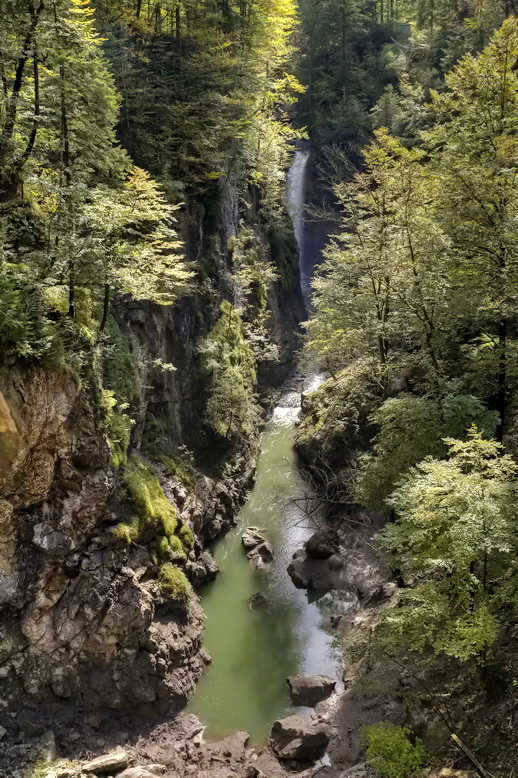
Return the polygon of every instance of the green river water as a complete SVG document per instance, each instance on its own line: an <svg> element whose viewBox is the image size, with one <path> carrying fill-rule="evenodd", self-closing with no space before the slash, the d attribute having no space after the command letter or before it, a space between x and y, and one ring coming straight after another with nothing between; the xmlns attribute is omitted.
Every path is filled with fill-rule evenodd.
<svg viewBox="0 0 518 778"><path fill-rule="evenodd" d="M296 421L299 412L297 392L287 393L264 430L255 486L240 513L237 527L215 545L214 554L222 573L202 593L203 606L206 613L205 645L214 660L200 681L190 708L206 726L206 737L220 737L235 729L247 729L255 745L263 745L275 719L293 712L285 679L291 675L321 673L337 677L338 656L330 623L330 613L343 612L352 604L343 594L335 593L308 599L308 593L295 588L285 569L292 556L314 529L309 527L299 504L292 501L308 491L298 471L293 445ZM254 570L247 559L241 540L244 529L251 525L260 528L275 548L275 557L267 572L259 573ZM251 595L261 590L268 599L268 607L250 611L248 602Z"/></svg>

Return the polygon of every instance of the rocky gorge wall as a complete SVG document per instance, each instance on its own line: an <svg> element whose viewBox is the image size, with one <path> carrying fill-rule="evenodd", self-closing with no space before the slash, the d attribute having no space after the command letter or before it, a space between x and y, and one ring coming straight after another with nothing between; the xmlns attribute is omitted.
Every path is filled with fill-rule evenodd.
<svg viewBox="0 0 518 778"><path fill-rule="evenodd" d="M184 574L195 589L218 572L206 545L233 524L238 507L252 482L259 427L226 450L214 468L210 460L210 441L199 435L201 398L205 390L196 343L213 327L233 269L226 243L236 233L239 216L237 196L221 198L216 231L207 229L201 217L195 228L185 232L188 257L198 262L212 245L212 270L196 286L195 294L171 308L124 300L117 310L117 325L137 358L137 391L126 413L132 422L129 448L118 468L108 437L99 386L88 375L80 380L66 370L9 363L0 369L0 706L5 742L18 736L29 709L31 722L43 722L97 708L150 714L179 709L188 700L208 658L202 648L203 614L197 594L185 581ZM261 366L257 388L267 408L268 394L289 372L297 339L297 326L303 315L296 251L288 239L281 261L270 249L265 232L248 217L250 228L262 252L280 268L279 277L268 293L268 333L281 356ZM170 560L181 573L180 589L158 584L164 560ZM132 513L147 513L148 524L131 535ZM145 481L132 491L130 466L141 468ZM176 466L159 461L162 446L172 453ZM169 519L175 525L166 542L165 526ZM174 371L162 366L173 363Z"/></svg>

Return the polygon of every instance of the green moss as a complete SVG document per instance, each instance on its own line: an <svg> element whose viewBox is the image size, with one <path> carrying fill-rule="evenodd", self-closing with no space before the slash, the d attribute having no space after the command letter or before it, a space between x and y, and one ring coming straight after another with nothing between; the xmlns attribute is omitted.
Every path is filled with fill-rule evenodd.
<svg viewBox="0 0 518 778"><path fill-rule="evenodd" d="M183 545L189 549L191 549L194 545L195 538L192 530L187 524L183 524L178 534L182 541Z"/></svg>
<svg viewBox="0 0 518 778"><path fill-rule="evenodd" d="M122 480L126 495L126 502L131 503L131 509L137 511L137 516L133 515L131 519L118 525L114 530L117 536L130 542L147 535L147 539L157 561L168 561L185 562L189 551L194 544L194 536L191 529L180 521L175 508L168 500L151 466L145 462L134 452L129 458Z"/></svg>
<svg viewBox="0 0 518 778"><path fill-rule="evenodd" d="M175 477L189 489L193 489L196 484L195 470L189 462L179 457L163 454L159 455L159 461L163 464L171 475Z"/></svg>
<svg viewBox="0 0 518 778"><path fill-rule="evenodd" d="M140 523L139 518L134 516L126 522L119 522L113 530L113 534L118 538L127 542L128 544L134 541L138 538L140 530Z"/></svg>
<svg viewBox="0 0 518 778"><path fill-rule="evenodd" d="M32 778L55 778L60 775L64 769L78 769L78 764L69 760L64 759L60 759L50 763L41 760L34 764L32 768Z"/></svg>
<svg viewBox="0 0 518 778"><path fill-rule="evenodd" d="M192 590L191 585L183 572L176 566L170 563L164 563L161 567L157 582L162 592L172 599L183 601L187 600Z"/></svg>
<svg viewBox="0 0 518 778"><path fill-rule="evenodd" d="M161 460L161 453L167 445L167 427L165 421L161 419L157 419L153 414L148 411L145 416L142 443L143 450L152 457L157 457Z"/></svg>
<svg viewBox="0 0 518 778"><path fill-rule="evenodd" d="M131 500L137 508L142 518L163 530L163 534L167 537L174 535L178 522L176 510L168 500L152 468L143 461L135 452L129 457L127 466L124 472L123 480Z"/></svg>

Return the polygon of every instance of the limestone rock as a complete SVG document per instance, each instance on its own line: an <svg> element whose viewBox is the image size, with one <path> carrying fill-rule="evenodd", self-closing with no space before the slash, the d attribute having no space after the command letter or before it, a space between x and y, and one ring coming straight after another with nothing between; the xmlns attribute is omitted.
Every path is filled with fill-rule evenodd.
<svg viewBox="0 0 518 778"><path fill-rule="evenodd" d="M270 743L277 756L282 759L292 759L300 761L315 761L323 756L329 742L329 734L325 728L299 716L291 716L284 719L275 721L270 736Z"/></svg>
<svg viewBox="0 0 518 778"><path fill-rule="evenodd" d="M83 773L98 775L105 775L124 770L128 765L128 755L126 751L121 750L100 756L82 765L81 769Z"/></svg>
<svg viewBox="0 0 518 778"><path fill-rule="evenodd" d="M145 767L138 767L131 767L126 769L122 772L117 774L117 778L157 778L157 772L151 772Z"/></svg>
<svg viewBox="0 0 518 778"><path fill-rule="evenodd" d="M251 563L259 570L264 570L273 559L274 555L273 549L269 542L265 541L248 552L247 556Z"/></svg>
<svg viewBox="0 0 518 778"><path fill-rule="evenodd" d="M309 557L304 550L296 551L288 568L288 572L296 588L323 590L336 590L347 591L356 594L361 604L366 605L371 605L389 597L393 592L393 584L386 581L387 571L379 564L374 562L372 558L362 549L358 548L346 549L341 548L339 553L335 553L326 558Z"/></svg>
<svg viewBox="0 0 518 778"><path fill-rule="evenodd" d="M242 542L244 547L248 551L265 542L267 540L256 527L248 527L243 534L242 538Z"/></svg>
<svg viewBox="0 0 518 778"><path fill-rule="evenodd" d="M311 536L305 544L306 555L311 558L322 559L328 558L339 551L339 537L336 530L330 528L328 529L319 529Z"/></svg>
<svg viewBox="0 0 518 778"><path fill-rule="evenodd" d="M319 702L329 697L335 689L336 681L324 675L311 675L309 676L303 676L291 677L287 679L289 685L292 700L295 705L313 707Z"/></svg>

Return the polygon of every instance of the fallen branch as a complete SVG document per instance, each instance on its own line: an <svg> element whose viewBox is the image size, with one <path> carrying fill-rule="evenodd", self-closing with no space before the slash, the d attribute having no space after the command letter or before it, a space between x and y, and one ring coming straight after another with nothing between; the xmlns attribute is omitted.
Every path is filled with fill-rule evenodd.
<svg viewBox="0 0 518 778"><path fill-rule="evenodd" d="M471 751L455 733L451 733L451 737L456 745L472 763L479 775L483 778L495 778L492 774L485 770L485 769L476 757Z"/></svg>

